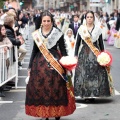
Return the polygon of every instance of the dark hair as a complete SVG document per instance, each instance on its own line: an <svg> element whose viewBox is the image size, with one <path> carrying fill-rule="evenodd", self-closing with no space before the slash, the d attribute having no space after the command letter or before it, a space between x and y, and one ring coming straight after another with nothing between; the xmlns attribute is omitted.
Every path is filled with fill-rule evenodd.
<svg viewBox="0 0 120 120"><path fill-rule="evenodd" d="M13 11L16 12L15 8L11 7L10 6L9 10L11 9L15 10Z"/></svg>
<svg viewBox="0 0 120 120"><path fill-rule="evenodd" d="M90 13L94 16L93 17L95 21L95 16L93 11L88 11L85 16L85 20L87 15L88 14Z"/></svg>
<svg viewBox="0 0 120 120"><path fill-rule="evenodd" d="M21 13L21 11L19 9L17 12L17 19L19 22L19 16Z"/></svg>
<svg viewBox="0 0 120 120"><path fill-rule="evenodd" d="M1 34L3 33L1 33L2 27L4 27L4 25L0 25L0 42L2 42L5 36Z"/></svg>
<svg viewBox="0 0 120 120"><path fill-rule="evenodd" d="M44 10L46 11L41 12L40 19L40 25L42 22L42 18L45 16L49 16L51 19L52 24L53 22L53 27L56 27L57 29L57 25L55 23L54 17L48 10Z"/></svg>
<svg viewBox="0 0 120 120"><path fill-rule="evenodd" d="M78 17L79 19L79 15L78 14L74 14L76 15L73 15L73 17Z"/></svg>

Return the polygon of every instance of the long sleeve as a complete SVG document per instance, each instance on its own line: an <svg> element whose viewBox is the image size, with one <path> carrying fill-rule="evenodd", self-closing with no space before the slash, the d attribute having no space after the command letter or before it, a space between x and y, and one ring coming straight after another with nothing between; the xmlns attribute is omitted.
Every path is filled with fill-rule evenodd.
<svg viewBox="0 0 120 120"><path fill-rule="evenodd" d="M6 37L5 40L6 38L6 44L8 48L12 48L13 46L10 40Z"/></svg>
<svg viewBox="0 0 120 120"><path fill-rule="evenodd" d="M102 52L104 49L104 45L102 37L102 33L99 37L98 41L99 43L99 47Z"/></svg>
<svg viewBox="0 0 120 120"><path fill-rule="evenodd" d="M65 45L64 36L62 35L58 42L60 51L62 55L63 56L67 56L66 46Z"/></svg>
<svg viewBox="0 0 120 120"><path fill-rule="evenodd" d="M9 30L5 33L7 33L7 37L9 38L13 45L18 46L22 45L21 44L21 42L17 39L15 37L14 33L13 33Z"/></svg>
<svg viewBox="0 0 120 120"><path fill-rule="evenodd" d="M29 67L28 68L30 69L32 65L34 59L36 55L39 51L39 49L36 44L34 41L34 43L32 53L31 52L31 57L29 63Z"/></svg>
<svg viewBox="0 0 120 120"><path fill-rule="evenodd" d="M73 55L78 56L78 51L80 46L81 40L81 38L79 34L78 33L77 40L75 46L75 54Z"/></svg>

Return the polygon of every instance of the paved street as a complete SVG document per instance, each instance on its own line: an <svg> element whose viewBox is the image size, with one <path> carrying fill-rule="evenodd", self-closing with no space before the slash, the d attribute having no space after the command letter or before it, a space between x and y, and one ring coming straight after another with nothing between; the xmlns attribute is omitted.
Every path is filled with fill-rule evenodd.
<svg viewBox="0 0 120 120"><path fill-rule="evenodd" d="M120 88L120 49L117 49L112 46L108 46L106 45L106 49L111 52L111 53L113 56L113 62L111 70L112 76L113 76L114 84L116 90L116 94L114 97L102 99L96 99L95 102L91 103L87 103L83 100L79 99L76 99L76 104L77 108L75 112L71 115L70 116L62 117L61 120L120 120L120 92L119 94ZM30 57L30 53L32 48L33 42L31 35L30 38L27 42L25 46L28 52L23 63L23 69L21 70L19 70L19 74L18 89L13 89L5 93L6 96L4 98L0 98L0 120L40 120L40 118L36 118L28 116L25 113L25 108L24 104L25 100L25 88L26 84L25 83L25 79L27 76L27 70L28 64ZM34 29L33 25L30 30L30 32L34 30ZM53 118L50 119L53 120ZM106 42L104 43L106 44Z"/></svg>

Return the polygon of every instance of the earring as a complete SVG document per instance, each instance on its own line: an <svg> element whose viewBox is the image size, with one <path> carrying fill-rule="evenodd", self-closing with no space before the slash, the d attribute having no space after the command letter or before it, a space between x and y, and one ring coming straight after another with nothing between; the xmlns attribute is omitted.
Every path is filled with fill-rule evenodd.
<svg viewBox="0 0 120 120"><path fill-rule="evenodd" d="M40 27L42 27L42 24L40 24Z"/></svg>

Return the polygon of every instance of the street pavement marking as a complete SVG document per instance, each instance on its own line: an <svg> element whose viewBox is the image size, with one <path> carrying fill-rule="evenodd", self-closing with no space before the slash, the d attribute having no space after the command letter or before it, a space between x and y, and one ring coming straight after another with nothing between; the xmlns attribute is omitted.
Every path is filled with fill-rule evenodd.
<svg viewBox="0 0 120 120"><path fill-rule="evenodd" d="M24 64L29 64L29 62L21 62Z"/></svg>
<svg viewBox="0 0 120 120"><path fill-rule="evenodd" d="M30 57L26 57L23 59L30 59Z"/></svg>
<svg viewBox="0 0 120 120"><path fill-rule="evenodd" d="M29 53L25 54L28 55L32 55Z"/></svg>
<svg viewBox="0 0 120 120"><path fill-rule="evenodd" d="M0 104L11 103L13 103L13 101L4 101L3 102L2 97L0 97Z"/></svg>
<svg viewBox="0 0 120 120"><path fill-rule="evenodd" d="M119 93L116 89L115 91L115 95L120 95L120 91Z"/></svg>
<svg viewBox="0 0 120 120"><path fill-rule="evenodd" d="M26 57L23 59L30 59L30 57Z"/></svg>
<svg viewBox="0 0 120 120"><path fill-rule="evenodd" d="M20 70L27 70L27 68L23 68L21 67L20 69L18 68Z"/></svg>
<svg viewBox="0 0 120 120"><path fill-rule="evenodd" d="M12 89L9 91L6 92L26 92L25 85L24 88L18 89Z"/></svg>
<svg viewBox="0 0 120 120"><path fill-rule="evenodd" d="M76 106L77 110L78 109L87 107L89 105L83 104L79 103L81 104L76 103L77 108Z"/></svg>
<svg viewBox="0 0 120 120"><path fill-rule="evenodd" d="M27 78L27 76L18 76L18 78Z"/></svg>

